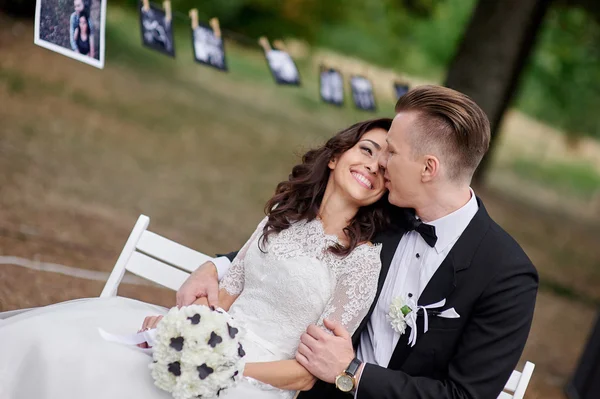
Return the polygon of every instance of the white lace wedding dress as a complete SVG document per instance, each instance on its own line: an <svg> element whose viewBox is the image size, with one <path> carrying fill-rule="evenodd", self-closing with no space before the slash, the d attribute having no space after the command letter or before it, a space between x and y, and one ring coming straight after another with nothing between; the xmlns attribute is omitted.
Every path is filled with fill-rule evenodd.
<svg viewBox="0 0 600 399"><path fill-rule="evenodd" d="M337 237L325 235L320 220L294 223L290 228L270 237L266 245L259 247L261 233L266 219L260 223L252 237L243 247L221 284L230 293L240 295L228 312L241 321L249 332L244 342L248 363L293 359L302 334L311 323L322 325L323 318L339 320L352 334L365 316L374 298L380 269L380 246L367 244L361 245L345 258L336 257L326 249L337 241ZM169 394L155 387L148 368L151 358L139 348L104 341L98 333L98 328L117 334L136 333L146 316L166 313L168 309L129 299L118 297L75 300L37 309L0 321L0 399L26 399L59 398L64 399L171 398ZM220 399L272 398L292 398L295 392L280 390L245 377L237 387L221 395Z"/></svg>

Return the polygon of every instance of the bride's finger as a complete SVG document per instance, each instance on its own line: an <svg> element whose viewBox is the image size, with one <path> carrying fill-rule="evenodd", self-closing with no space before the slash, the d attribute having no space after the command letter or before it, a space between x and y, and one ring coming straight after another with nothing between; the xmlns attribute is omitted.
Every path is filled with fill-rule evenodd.
<svg viewBox="0 0 600 399"><path fill-rule="evenodd" d="M149 322L149 319L152 317L150 316L149 316L145 318L142 325L141 331L144 331L146 329Z"/></svg>
<svg viewBox="0 0 600 399"><path fill-rule="evenodd" d="M149 325L148 328L151 329L155 329L158 324L163 317L164 316L156 316Z"/></svg>

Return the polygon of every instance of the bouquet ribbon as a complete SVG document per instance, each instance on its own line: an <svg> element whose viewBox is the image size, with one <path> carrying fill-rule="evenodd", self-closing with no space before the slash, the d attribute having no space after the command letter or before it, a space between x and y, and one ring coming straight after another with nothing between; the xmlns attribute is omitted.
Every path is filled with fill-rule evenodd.
<svg viewBox="0 0 600 399"><path fill-rule="evenodd" d="M156 329L152 329L133 334L120 335L109 333L102 329L98 328L99 333L103 339L109 342L113 342L126 345L137 345L142 343L147 342L150 348L139 348L143 351L151 354L153 350L152 347L154 346L156 339Z"/></svg>

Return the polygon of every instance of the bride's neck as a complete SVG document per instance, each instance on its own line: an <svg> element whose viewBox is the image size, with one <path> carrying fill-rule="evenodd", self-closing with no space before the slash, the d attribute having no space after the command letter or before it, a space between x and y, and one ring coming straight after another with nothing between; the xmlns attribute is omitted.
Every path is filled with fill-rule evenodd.
<svg viewBox="0 0 600 399"><path fill-rule="evenodd" d="M330 191L328 186L323 197L319 210L319 218L321 219L325 233L329 235L337 235L341 240L345 241L345 236L343 229L348 226L349 221L356 215L358 209L355 205L350 203L343 197L337 193Z"/></svg>

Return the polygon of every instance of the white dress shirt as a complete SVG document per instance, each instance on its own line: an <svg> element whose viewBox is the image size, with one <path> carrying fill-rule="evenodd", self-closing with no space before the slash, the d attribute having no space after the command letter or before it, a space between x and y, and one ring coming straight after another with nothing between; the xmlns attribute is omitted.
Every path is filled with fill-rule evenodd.
<svg viewBox="0 0 600 399"><path fill-rule="evenodd" d="M478 210L477 200L471 189L471 198L463 207L439 219L426 223L435 227L438 240L433 248L428 245L418 232L412 231L404 235L397 247L375 308L367 324L367 328L362 332L357 353L357 357L364 362L387 367L395 347L399 340L400 334L393 330L387 316L392 299L397 296L406 297L410 295L416 302L428 283Z"/></svg>

